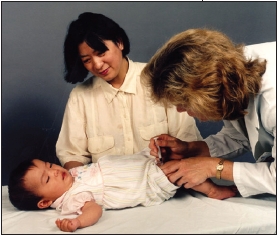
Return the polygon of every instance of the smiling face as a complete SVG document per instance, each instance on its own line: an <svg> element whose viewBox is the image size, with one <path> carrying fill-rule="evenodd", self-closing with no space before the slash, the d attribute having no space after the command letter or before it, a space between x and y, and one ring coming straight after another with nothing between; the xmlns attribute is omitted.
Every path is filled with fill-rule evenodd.
<svg viewBox="0 0 277 235"><path fill-rule="evenodd" d="M123 82L128 69L128 63L126 59L122 57L123 44L121 43L116 44L109 40L104 40L105 45L109 49L104 52L99 52L90 47L85 41L79 45L79 54L85 68L94 75L100 77L115 87L119 88Z"/></svg>
<svg viewBox="0 0 277 235"><path fill-rule="evenodd" d="M29 189L34 192L38 195L42 197L42 199L38 204L38 208L42 208L50 206L53 202L71 187L73 182L73 178L69 172L61 166L47 162L42 161L34 158L33 162L35 166L30 168L30 169L26 174L24 178L25 180L25 186Z"/></svg>

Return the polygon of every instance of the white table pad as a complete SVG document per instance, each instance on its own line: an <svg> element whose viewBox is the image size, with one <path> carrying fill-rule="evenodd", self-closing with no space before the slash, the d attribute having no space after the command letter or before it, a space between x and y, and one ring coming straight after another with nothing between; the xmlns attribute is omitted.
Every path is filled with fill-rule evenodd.
<svg viewBox="0 0 277 235"><path fill-rule="evenodd" d="M139 207L117 210L112 210L104 211L103 215L95 225L78 230L73 233L80 234L118 234L173 234L197 234L201 233L210 234L272 234L276 233L276 196L265 194L247 198L235 197L223 200L210 199L203 195L190 190L188 191L180 190L175 197L157 206L147 207ZM2 234L59 234L66 233L61 231L56 227L55 222L56 218L62 218L61 214L53 209L45 211L20 211L13 207L8 198L8 190L7 186L2 186Z"/></svg>

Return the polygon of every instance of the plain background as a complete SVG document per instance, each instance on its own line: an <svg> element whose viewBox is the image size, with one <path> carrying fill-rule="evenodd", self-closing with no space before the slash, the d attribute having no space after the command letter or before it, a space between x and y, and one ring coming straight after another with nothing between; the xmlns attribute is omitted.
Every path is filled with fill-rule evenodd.
<svg viewBox="0 0 277 235"><path fill-rule="evenodd" d="M131 52L128 56L134 61L147 62L159 47L173 35L190 28L205 27L221 30L232 38L234 42L252 44L276 40L276 2L102 2L7 2L1 1L1 27L2 41L1 45L2 69L2 98L1 149L2 185L7 185L9 172L21 161L29 157L34 157L53 162L58 163L55 153L55 145L61 125L64 110L70 91L75 85L66 83L63 78L63 43L69 23L77 18L79 14L88 11L104 14L119 23L129 36L131 44ZM217 132L221 127L221 123L200 123L199 127L203 136Z"/></svg>

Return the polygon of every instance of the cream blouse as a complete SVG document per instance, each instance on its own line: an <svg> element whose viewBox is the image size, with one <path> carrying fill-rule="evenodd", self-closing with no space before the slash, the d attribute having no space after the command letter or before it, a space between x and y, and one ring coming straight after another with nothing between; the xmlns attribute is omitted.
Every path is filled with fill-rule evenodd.
<svg viewBox="0 0 277 235"><path fill-rule="evenodd" d="M129 64L129 68L123 84L119 89L115 88L99 77L92 77L83 83L76 86L71 92L65 111L61 129L56 146L56 153L62 165L69 161L76 161L86 164L92 162L96 162L101 156L109 154L124 155L132 154L140 151L148 146L150 138L160 134L166 133L184 140L190 141L202 139L193 117L188 116L186 112L178 113L175 106L166 108L159 104L154 104L150 99L146 87L141 84L140 73L146 64L135 62L128 60Z"/></svg>

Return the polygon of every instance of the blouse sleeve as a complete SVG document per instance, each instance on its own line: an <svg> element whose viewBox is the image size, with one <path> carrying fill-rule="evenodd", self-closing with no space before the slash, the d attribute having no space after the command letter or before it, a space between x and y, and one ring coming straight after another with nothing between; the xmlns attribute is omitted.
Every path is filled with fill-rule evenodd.
<svg viewBox="0 0 277 235"><path fill-rule="evenodd" d="M71 195L66 202L62 205L61 212L62 215L73 214L82 214L82 212L81 210L84 205L86 202L94 200L93 194L91 192L85 191L86 192L82 192L75 194Z"/></svg>
<svg viewBox="0 0 277 235"><path fill-rule="evenodd" d="M91 162L91 155L88 151L88 146L86 133L85 129L86 123L85 111L83 102L81 98L77 96L76 88L74 88L70 95L69 99L66 106L63 119L61 128L58 139L56 145L56 153L62 166L67 162L72 161L77 161L82 163L87 164Z"/></svg>

